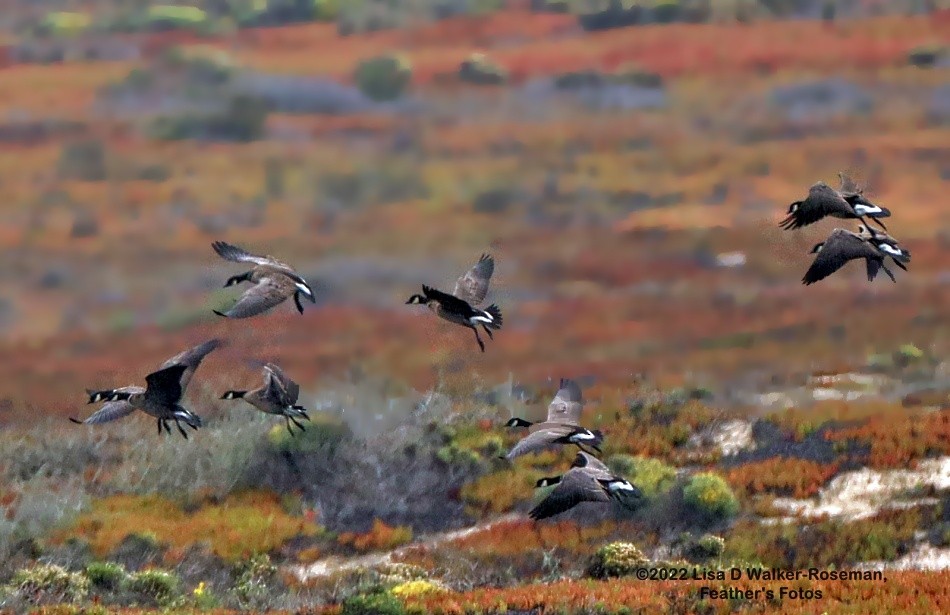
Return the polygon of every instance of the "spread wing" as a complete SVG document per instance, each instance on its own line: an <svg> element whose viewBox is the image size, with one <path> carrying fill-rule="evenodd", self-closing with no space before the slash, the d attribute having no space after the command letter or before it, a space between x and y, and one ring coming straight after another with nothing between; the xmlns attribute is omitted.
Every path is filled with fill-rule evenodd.
<svg viewBox="0 0 950 615"><path fill-rule="evenodd" d="M547 418L547 422L560 422L574 424L579 422L583 406L582 395L580 387L575 381L568 379L561 379L560 383L560 387L553 401L549 404Z"/></svg>
<svg viewBox="0 0 950 615"><path fill-rule="evenodd" d="M276 306L292 295L296 287L289 278L279 275L274 275L263 278L255 285L248 289L228 311L221 314L230 318L246 318L260 314Z"/></svg>
<svg viewBox="0 0 950 615"><path fill-rule="evenodd" d="M280 367L272 363L268 363L263 368L267 385L267 394L275 396L274 399L278 399L285 405L291 405L295 404L299 396L299 386L285 374Z"/></svg>
<svg viewBox="0 0 950 615"><path fill-rule="evenodd" d="M566 511L583 502L609 502L610 498L596 478L583 468L572 468L563 475L560 481L551 493L530 511L529 516L535 520L547 518Z"/></svg>
<svg viewBox="0 0 950 615"><path fill-rule="evenodd" d="M881 260L881 255L877 249L872 246L866 241L854 234L842 229L836 229L825 243L801 281L807 286L827 277L842 267L851 260L864 257Z"/></svg>
<svg viewBox="0 0 950 615"><path fill-rule="evenodd" d="M217 348L221 345L221 341L217 339L212 339L190 349L184 351L164 362L159 368L165 368L177 364L185 365L187 369L183 374L181 380L181 385L184 390L187 386L195 371L205 356Z"/></svg>
<svg viewBox="0 0 950 615"><path fill-rule="evenodd" d="M528 453L540 451L553 444L554 441L570 433L570 428L560 429L555 427L530 433L519 441L515 445L505 457L510 460Z"/></svg>
<svg viewBox="0 0 950 615"><path fill-rule="evenodd" d="M464 300L474 306L479 305L487 295L490 279L494 270L494 260L492 256L483 254L475 265L458 278L453 292L454 296Z"/></svg>
<svg viewBox="0 0 950 615"><path fill-rule="evenodd" d="M602 462L592 455L583 451L579 451L573 463L573 467L582 467L587 468L590 473L602 474L604 478L609 478L611 475L609 468Z"/></svg>
<svg viewBox="0 0 950 615"><path fill-rule="evenodd" d="M863 189L858 187L852 176L848 172L840 171L838 175L840 182L840 186L838 192L844 195L855 195L863 193Z"/></svg>
<svg viewBox="0 0 950 615"><path fill-rule="evenodd" d="M82 421L70 418L73 422L89 425L107 423L126 416L135 410L127 400L106 402L100 409Z"/></svg>
<svg viewBox="0 0 950 615"><path fill-rule="evenodd" d="M178 364L154 372L146 376L147 389L145 395L150 399L165 405L174 405L180 401L183 391L180 380L187 367L184 365Z"/></svg>
<svg viewBox="0 0 950 615"><path fill-rule="evenodd" d="M299 282L304 283L306 282L296 274L293 268L271 256L267 255L263 256L250 253L242 248L222 241L216 241L211 244L218 255L227 260L235 262L245 262L272 269L284 273Z"/></svg>

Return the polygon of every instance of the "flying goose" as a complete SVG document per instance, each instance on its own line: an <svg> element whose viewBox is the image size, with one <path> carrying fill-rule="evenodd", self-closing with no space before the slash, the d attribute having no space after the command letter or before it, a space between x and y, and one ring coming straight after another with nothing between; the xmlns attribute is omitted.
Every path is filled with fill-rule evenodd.
<svg viewBox="0 0 950 615"><path fill-rule="evenodd" d="M489 282L494 270L494 258L484 253L474 266L458 278L453 293L449 294L424 285L422 287L423 294L413 294L405 304L422 304L428 307L444 320L469 328L473 331L481 351L485 352L485 346L477 330L480 325L492 340L492 330L499 330L503 324L502 313L494 303L483 310L477 307L483 302L488 290Z"/></svg>
<svg viewBox="0 0 950 615"><path fill-rule="evenodd" d="M288 432L293 436L292 423L305 432L304 426L296 420L297 418L310 419L305 408L296 404L299 394L299 385L292 380L276 365L268 362L263 368L264 384L256 389L248 391L230 390L224 393L221 399L243 399L264 413L284 416Z"/></svg>
<svg viewBox="0 0 950 615"><path fill-rule="evenodd" d="M868 281L874 280L879 270L883 269L890 279L896 283L895 275L885 266L885 258L890 256L896 265L902 269L907 270L905 263L909 262L911 257L910 252L900 247L894 239L888 235L871 230L864 225L860 225L858 233L839 228L834 230L826 241L815 244L810 253L817 255L802 279L803 284L810 285L829 276L850 261L861 258L865 258Z"/></svg>
<svg viewBox="0 0 950 615"><path fill-rule="evenodd" d="M631 509L633 501L643 496L640 490L625 479L615 475L598 459L584 452L578 452L571 468L561 476L548 477L539 479L536 484L537 489L554 485L555 489L529 512L529 517L534 520L544 519L564 512L583 502L596 502L607 503L613 500Z"/></svg>
<svg viewBox="0 0 950 615"><path fill-rule="evenodd" d="M301 294L315 304L315 296L309 284L288 265L279 261L273 257L254 255L241 248L222 241L214 241L211 246L224 259L236 262L252 263L254 267L245 273L231 277L226 281L225 288L243 282L250 282L255 285L248 289L228 311L223 313L217 310L212 310L218 315L231 318L245 318L263 313L286 300L292 296L298 311L302 314L303 308L300 299Z"/></svg>
<svg viewBox="0 0 950 615"><path fill-rule="evenodd" d="M187 439L187 434L180 424L181 420L194 429L203 425L200 417L179 405L184 390L181 384L182 375L190 368L183 364L175 364L146 375L146 388L132 386L120 388L107 393L105 398L110 402L83 422L71 417L71 422L83 424L94 424L107 422L128 414L137 409L157 419L159 435L163 429L168 433L172 433L167 422L174 420L180 433Z"/></svg>
<svg viewBox="0 0 950 615"><path fill-rule="evenodd" d="M577 425L579 421L583 407L582 393L578 384L573 380L561 378L558 391L548 407L547 418L544 423L532 423L521 418L512 418L505 424L509 427L528 427L530 432L536 431L549 424L555 423Z"/></svg>
<svg viewBox="0 0 950 615"><path fill-rule="evenodd" d="M892 213L887 209L877 205L866 199L851 178L843 173L838 173L841 180L841 190L836 190L824 182L820 181L812 185L806 198L790 204L787 217L780 222L780 227L786 230L797 229L814 223L827 216L845 219L862 219L866 216L886 230L886 227L879 218L889 217Z"/></svg>
<svg viewBox="0 0 950 615"><path fill-rule="evenodd" d="M166 409L153 412L151 406L147 408L134 405L126 396L141 395L147 393L147 388L136 385L130 385L114 389L96 390L86 389L89 395L88 404L106 402L102 407L83 421L70 417L71 422L82 424L103 424L126 416L138 408L157 419L158 431L161 435L163 427L170 434L169 420L175 420L179 430L187 439L187 435L181 427L179 420L196 430L202 423L200 417L182 408L178 408L170 412ZM222 345L222 341L213 339L182 352L167 360L158 369L163 370L176 366L182 366L181 374L178 380L182 395L194 373L206 355Z"/></svg>
<svg viewBox="0 0 950 615"><path fill-rule="evenodd" d="M186 389L194 373L206 355L222 345L221 339L213 339L186 350L168 359L160 365L159 370L177 364L183 364L187 368L183 374L181 380L182 390ZM114 389L94 390L86 389L89 396L88 404L106 401L113 392L144 392L144 388L134 385ZM91 424L90 421L99 414L98 412L88 418L85 422ZM98 419L96 423L107 422Z"/></svg>

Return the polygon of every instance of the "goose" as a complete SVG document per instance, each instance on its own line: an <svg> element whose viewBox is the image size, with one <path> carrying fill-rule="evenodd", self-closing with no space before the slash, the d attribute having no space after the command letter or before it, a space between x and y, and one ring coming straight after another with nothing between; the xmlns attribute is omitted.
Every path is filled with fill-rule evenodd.
<svg viewBox="0 0 950 615"><path fill-rule="evenodd" d="M187 432L180 426L182 421L195 430L203 424L200 417L179 405L183 391L180 380L189 367L183 364L175 364L146 375L146 388L130 386L108 392L105 398L110 402L83 422L71 417L72 422L82 424L94 424L107 422L128 414L137 409L157 419L159 435L163 429L168 433L172 433L167 422L174 420L179 431L184 438L188 438Z"/></svg>
<svg viewBox="0 0 950 615"><path fill-rule="evenodd" d="M186 389L194 373L206 355L222 345L221 339L212 339L182 352L161 363L159 370L177 364L183 364L187 368L183 374L181 380L182 390ZM144 388L134 385L113 389L96 390L86 389L89 396L88 404L107 401L113 392L144 392ZM93 416L86 420L92 420Z"/></svg>
<svg viewBox="0 0 950 615"><path fill-rule="evenodd" d="M603 441L603 434L598 430L591 430L575 425L556 423L533 424L537 429L518 441L505 457L509 461L528 453L540 451L550 446L561 444L574 444L582 451L586 451L585 445L601 454L599 446Z"/></svg>
<svg viewBox="0 0 950 615"><path fill-rule="evenodd" d="M527 427L531 431L536 431L552 423L578 425L583 407L582 393L580 387L574 380L561 378L559 384L559 388L554 398L549 404L546 421L542 423L533 423L517 417L512 418L505 424L509 427Z"/></svg>
<svg viewBox="0 0 950 615"><path fill-rule="evenodd" d="M224 312L213 310L216 315L231 318L246 318L260 314L276 306L292 296L298 312L303 313L303 307L300 301L301 294L315 304L315 298L312 288L293 268L271 256L254 255L241 248L222 241L214 241L212 246L216 253L226 260L237 262L251 263L255 266L245 273L231 277L226 281L225 288L244 282L250 282L255 285L248 289L228 311Z"/></svg>
<svg viewBox="0 0 950 615"><path fill-rule="evenodd" d="M477 330L480 325L492 340L492 330L499 330L503 324L502 314L497 305L493 304L484 309L478 308L487 294L489 283L494 270L494 258L484 253L475 265L458 278L453 293L449 294L425 285L422 286L423 294L414 294L405 303L426 305L442 319L472 329L481 351L485 352L485 346Z"/></svg>
<svg viewBox="0 0 950 615"><path fill-rule="evenodd" d="M866 225L860 225L857 233L844 229L835 229L826 240L815 245L809 253L816 254L814 261L802 279L803 284L810 285L827 277L841 268L849 261L861 258L865 258L868 281L874 280L879 270L883 269L890 279L896 283L894 275L885 264L885 258L889 257L903 270L907 270L905 263L910 262L910 252L900 247L894 239L888 235L870 230Z"/></svg>
<svg viewBox="0 0 950 615"><path fill-rule="evenodd" d="M578 452L570 469L561 476L547 477L539 479L536 484L536 488L555 486L552 492L529 512L529 517L536 521L562 513L583 502L596 502L605 503L615 501L628 508L633 508L632 503L642 497L642 492L627 480L612 473L599 459L585 452Z"/></svg>
<svg viewBox="0 0 950 615"><path fill-rule="evenodd" d="M862 219L866 216L886 230L886 225L879 219L891 216L890 211L867 200L851 178L843 173L838 173L841 180L841 190L836 190L821 180L811 186L806 198L790 204L787 217L780 222L779 226L786 230L797 229L814 223L827 216L845 219Z"/></svg>
<svg viewBox="0 0 950 615"><path fill-rule="evenodd" d="M136 385L130 385L114 389L96 390L86 389L89 395L88 404L106 402L101 408L84 420L80 420L70 417L70 421L79 424L93 425L106 423L126 416L138 408L157 419L158 431L161 435L163 427L170 434L169 420L175 420L177 427L184 437L188 437L180 425L180 420L195 430L203 424L200 417L180 407L171 411L167 409L154 411L152 407L141 407L133 404L129 398L134 395L141 396L147 392L147 388ZM186 350L167 360L159 367L159 371L176 366L182 367L178 382L181 392L179 399L184 392L194 373L206 355L222 345L220 339L212 339L208 341Z"/></svg>
<svg viewBox="0 0 950 615"><path fill-rule="evenodd" d="M263 368L264 384L258 388L250 391L230 390L224 393L221 398L226 400L243 399L264 413L284 416L288 432L293 435L291 422L298 427L301 431L305 431L304 426L296 420L297 418L310 419L305 408L296 404L299 394L299 385L292 380L276 365L268 362Z"/></svg>

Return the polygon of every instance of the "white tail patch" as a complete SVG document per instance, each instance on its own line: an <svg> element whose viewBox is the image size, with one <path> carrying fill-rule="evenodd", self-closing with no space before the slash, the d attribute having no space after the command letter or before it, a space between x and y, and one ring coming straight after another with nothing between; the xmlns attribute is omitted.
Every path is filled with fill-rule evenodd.
<svg viewBox="0 0 950 615"><path fill-rule="evenodd" d="M473 322L494 323L494 319L490 313L483 311L477 315L470 318L470 321Z"/></svg>
<svg viewBox="0 0 950 615"><path fill-rule="evenodd" d="M886 243L878 244L879 249L891 255L898 256L903 256L904 254L902 250L891 245Z"/></svg>
<svg viewBox="0 0 950 615"><path fill-rule="evenodd" d="M630 483L626 481L615 481L608 484L608 489L611 491L634 491L634 487Z"/></svg>
<svg viewBox="0 0 950 615"><path fill-rule="evenodd" d="M575 434L571 439L574 440L592 440L596 439L593 433L589 432L583 432Z"/></svg>
<svg viewBox="0 0 950 615"><path fill-rule="evenodd" d="M294 285L302 292L308 296L313 297L313 294L310 288L305 284L298 282Z"/></svg>
<svg viewBox="0 0 950 615"><path fill-rule="evenodd" d="M867 215L875 213L882 213L883 211L881 207L877 206L861 204L854 205L855 212L859 215Z"/></svg>

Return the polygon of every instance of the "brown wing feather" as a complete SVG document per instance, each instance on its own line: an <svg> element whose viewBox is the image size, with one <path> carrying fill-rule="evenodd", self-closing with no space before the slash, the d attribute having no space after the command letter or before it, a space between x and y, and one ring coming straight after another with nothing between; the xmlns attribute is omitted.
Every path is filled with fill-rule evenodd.
<svg viewBox="0 0 950 615"><path fill-rule="evenodd" d="M542 450L553 444L555 440L570 433L571 428L566 426L562 429L555 427L541 430L530 433L519 441L509 452L505 457L510 460L525 454Z"/></svg>
<svg viewBox="0 0 950 615"><path fill-rule="evenodd" d="M265 376L265 380L269 378L268 383L269 389L273 390L275 395L280 395L274 399L280 399L283 405L291 405L295 404L299 396L299 386L291 379L286 375L280 367L272 363L268 363L264 368Z"/></svg>
<svg viewBox="0 0 950 615"><path fill-rule="evenodd" d="M880 260L881 256L880 252L866 241L851 232L841 229L836 229L829 237L824 246L818 253L802 280L805 285L809 285L827 277L842 267L851 260L859 258L872 258Z"/></svg>
<svg viewBox="0 0 950 615"><path fill-rule="evenodd" d="M558 484L549 495L530 511L529 516L535 520L543 519L566 511L583 502L609 502L610 498L595 477L584 468L572 468L565 473Z"/></svg>
<svg viewBox="0 0 950 615"><path fill-rule="evenodd" d="M560 387L553 401L549 404L547 418L547 422L560 422L574 424L579 422L583 406L581 389L575 381L567 379L562 379L560 383Z"/></svg>
<svg viewBox="0 0 950 615"><path fill-rule="evenodd" d="M133 406L126 400L106 402L98 411L81 421L70 419L74 422L88 425L99 424L110 422L126 416L134 411Z"/></svg>
<svg viewBox="0 0 950 615"><path fill-rule="evenodd" d="M187 368L182 376L181 385L183 389L187 387L194 373L206 355L213 351L221 345L221 340L213 339L184 351L165 361L159 368L162 369L177 364L185 365Z"/></svg>
<svg viewBox="0 0 950 615"><path fill-rule="evenodd" d="M466 301L473 306L480 304L486 297L490 280L494 270L494 260L492 256L483 254L478 262L471 268L458 278L454 289L453 295Z"/></svg>
<svg viewBox="0 0 950 615"><path fill-rule="evenodd" d="M256 285L248 289L230 309L222 315L232 318L246 318L260 314L274 307L293 295L296 288L291 279L281 275L275 275L262 278Z"/></svg>

